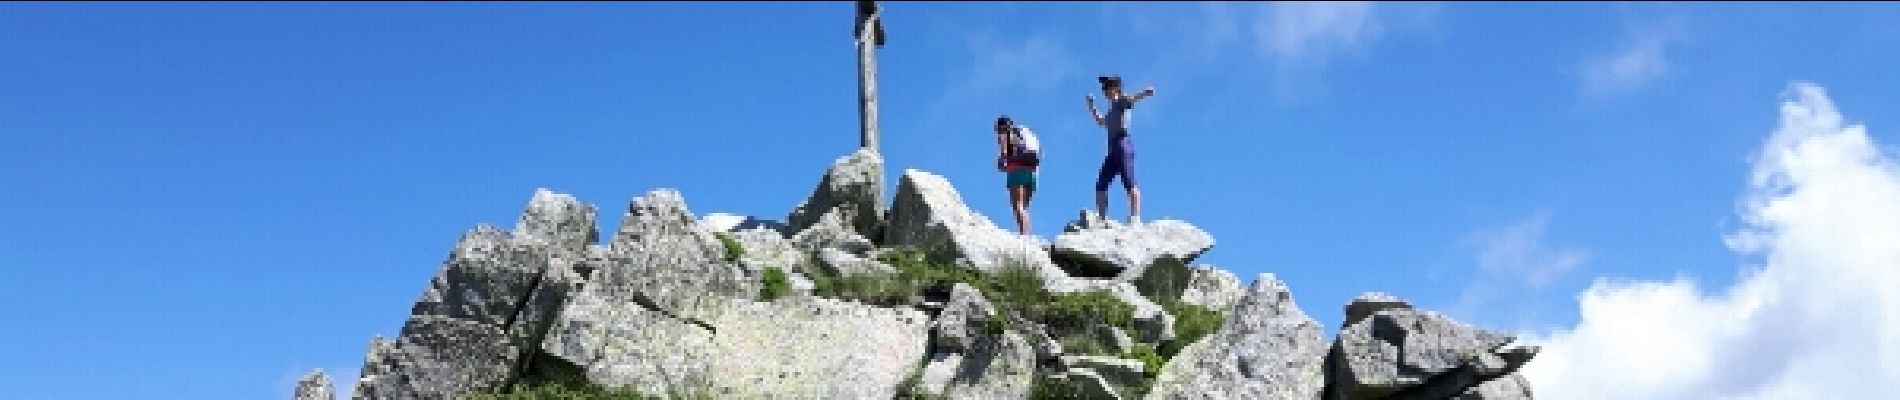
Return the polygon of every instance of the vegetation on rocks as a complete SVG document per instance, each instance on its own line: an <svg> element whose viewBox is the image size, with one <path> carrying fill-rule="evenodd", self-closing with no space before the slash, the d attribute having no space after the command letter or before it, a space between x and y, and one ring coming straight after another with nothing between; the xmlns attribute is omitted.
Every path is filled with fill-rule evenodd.
<svg viewBox="0 0 1900 400"><path fill-rule="evenodd" d="M1158 351L1162 360L1172 359L1176 355L1184 348L1218 329L1225 322L1222 313L1201 306L1173 300L1162 303L1167 312L1176 318L1174 327L1175 339L1162 344Z"/></svg>
<svg viewBox="0 0 1900 400"><path fill-rule="evenodd" d="M722 243L725 251L724 256L724 260L729 263L738 261L744 255L745 251L741 243L736 240L731 234L719 231L716 235Z"/></svg>
<svg viewBox="0 0 1900 400"><path fill-rule="evenodd" d="M781 298L791 293L790 280L784 271L776 266L773 267L767 267L762 273L762 282L760 296L761 300L769 301Z"/></svg>

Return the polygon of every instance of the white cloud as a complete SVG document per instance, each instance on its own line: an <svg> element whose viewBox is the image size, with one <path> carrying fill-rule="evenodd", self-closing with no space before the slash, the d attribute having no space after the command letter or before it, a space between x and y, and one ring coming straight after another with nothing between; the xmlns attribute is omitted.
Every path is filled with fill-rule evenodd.
<svg viewBox="0 0 1900 400"><path fill-rule="evenodd" d="M1633 91L1663 76L1669 69L1670 65L1663 52L1663 42L1660 38L1650 37L1641 37L1626 45L1624 49L1614 54L1596 57L1584 61L1583 72L1583 83L1585 92L1593 94L1609 94Z"/></svg>
<svg viewBox="0 0 1900 400"><path fill-rule="evenodd" d="M1695 398L1792 399L1846 399L1900 393L1900 165L1877 149L1862 125L1846 125L1821 87L1796 83L1781 108L1781 122L1754 159L1754 170L1740 208L1747 227L1728 238L1733 249L1743 254L1762 257L1760 266L1741 268L1735 285L1707 292L1687 276L1661 282L1599 280L1579 296L1579 325L1525 341L1544 346L1544 351L1523 370L1538 397L1548 399L1670 399Z"/></svg>
<svg viewBox="0 0 1900 400"><path fill-rule="evenodd" d="M1253 29L1264 51L1281 65L1323 65L1332 57L1340 53L1356 53L1364 45L1378 38L1383 31L1372 2L1273 2L1260 9L1261 17L1254 21Z"/></svg>
<svg viewBox="0 0 1900 400"><path fill-rule="evenodd" d="M1580 63L1582 89L1585 95L1592 96L1612 95L1633 92L1649 85L1669 74L1673 67L1667 53L1667 48L1683 38L1683 24L1677 20L1664 20L1660 22L1626 28L1627 38L1615 52L1587 57Z"/></svg>
<svg viewBox="0 0 1900 400"><path fill-rule="evenodd" d="M1038 33L1021 40L1005 40L990 32L981 32L967 36L966 43L972 62L970 69L951 78L942 97L930 107L928 120L933 123L951 108L984 102L1007 96L1021 95L1026 91L1046 91L1067 80L1080 70L1080 63L1060 38L1048 33Z"/></svg>
<svg viewBox="0 0 1900 400"><path fill-rule="evenodd" d="M1013 88L1049 89L1079 69L1079 63L1062 41L1047 33L1033 35L1019 42L1006 42L990 34L976 34L969 37L966 42L974 60L973 68L963 81L963 88L976 93L991 94Z"/></svg>
<svg viewBox="0 0 1900 400"><path fill-rule="evenodd" d="M1470 250L1476 267L1448 312L1459 317L1487 323L1502 323L1513 326L1534 326L1547 306L1541 305L1539 291L1558 278L1588 263L1592 257L1587 250L1566 246L1553 246L1544 236L1552 218L1550 210L1538 210L1523 218L1507 225L1478 230L1463 237L1459 242L1460 248Z"/></svg>
<svg viewBox="0 0 1900 400"><path fill-rule="evenodd" d="M1544 233L1550 220L1550 212L1546 210L1537 212L1523 220L1505 227L1479 231L1468 236L1465 242L1478 248L1477 263L1483 272L1508 278L1513 281L1533 287L1543 287L1556 277L1589 261L1589 252L1574 248L1551 248L1544 243Z"/></svg>

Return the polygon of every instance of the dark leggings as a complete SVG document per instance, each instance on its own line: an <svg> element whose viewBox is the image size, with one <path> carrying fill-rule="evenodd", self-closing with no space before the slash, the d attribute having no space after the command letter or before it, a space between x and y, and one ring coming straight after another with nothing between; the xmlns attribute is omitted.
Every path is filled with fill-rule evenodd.
<svg viewBox="0 0 1900 400"><path fill-rule="evenodd" d="M1099 171L1095 187L1096 192L1106 191L1111 181L1116 175L1120 175L1123 189L1132 189L1136 187L1136 183L1133 165L1134 152L1125 145L1112 147L1109 153L1104 159Z"/></svg>

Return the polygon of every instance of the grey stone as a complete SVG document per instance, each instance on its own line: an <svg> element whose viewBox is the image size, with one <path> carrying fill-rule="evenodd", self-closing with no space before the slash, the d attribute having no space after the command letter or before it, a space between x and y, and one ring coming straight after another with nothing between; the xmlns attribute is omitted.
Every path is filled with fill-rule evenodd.
<svg viewBox="0 0 1900 400"><path fill-rule="evenodd" d="M920 251L933 259L950 260L985 272L994 273L1009 268L1026 269L1041 278L1051 291L1066 292L1074 290L1067 284L1068 276L1049 259L1046 243L1032 236L1022 236L999 228L986 217L969 209L946 179L930 173L911 169L905 171L897 188L883 242L887 246L900 247Z"/></svg>
<svg viewBox="0 0 1900 400"><path fill-rule="evenodd" d="M1054 243L1053 255L1073 276L1112 277L1118 280L1132 282L1141 277L1145 269L1161 256L1171 256L1185 263L1191 262L1214 245L1212 236L1192 225L1178 220L1165 219L1141 224L1103 229L1086 229L1058 235Z"/></svg>
<svg viewBox="0 0 1900 400"><path fill-rule="evenodd" d="M710 352L713 332L705 326L669 316L658 310L625 297L612 297L613 291L593 290L599 285L590 285L569 302L541 345L545 352L584 369L590 381L609 387L629 387L648 394L676 393L702 386L691 380L704 376L704 360Z"/></svg>
<svg viewBox="0 0 1900 400"><path fill-rule="evenodd" d="M989 334L990 319L999 318L995 308L979 291L964 283L957 283L952 287L948 301L933 323L933 331L936 336L938 345L952 351L961 351L973 348L977 341Z"/></svg>
<svg viewBox="0 0 1900 400"><path fill-rule="evenodd" d="M1118 228L1122 226L1119 222L1109 219L1103 218L1093 210L1083 209L1077 219L1070 221L1063 226L1062 233L1071 233L1085 230L1100 229L1109 229Z"/></svg>
<svg viewBox="0 0 1900 400"><path fill-rule="evenodd" d="M795 247L808 253L814 253L825 248L835 248L859 255L866 255L877 248L869 239L854 231L846 224L842 213L834 211L825 214L814 223L800 231L791 239Z"/></svg>
<svg viewBox="0 0 1900 400"><path fill-rule="evenodd" d="M1036 352L1025 338L1018 332L1005 332L998 335L984 337L974 346L958 352L943 352L932 354L921 372L918 384L913 390L922 394L954 399L1020 399L1028 396L1033 387L1036 370Z"/></svg>
<svg viewBox="0 0 1900 400"><path fill-rule="evenodd" d="M511 239L508 233L484 224L466 233L455 246L448 260L412 308L412 315L427 315L459 318L497 326L505 324L515 316L517 307L529 293L542 271L546 269L546 253L518 246Z"/></svg>
<svg viewBox="0 0 1900 400"><path fill-rule="evenodd" d="M882 158L874 148L861 148L851 154L838 158L827 171L810 197L791 212L786 219L786 226L792 232L800 232L815 224L822 215L833 212L839 212L850 228L863 237L878 237L883 227L884 208L883 197L884 172Z"/></svg>
<svg viewBox="0 0 1900 400"><path fill-rule="evenodd" d="M790 284L792 294L803 296L807 296L811 295L815 289L815 283L809 278L802 274L795 272L787 272L787 277Z"/></svg>
<svg viewBox="0 0 1900 400"><path fill-rule="evenodd" d="M572 195L555 193L546 189L536 189L526 209L519 218L513 233L516 239L529 245L545 247L550 254L560 257L579 259L584 253L586 245L598 243L598 231L596 227L596 207L579 202Z"/></svg>
<svg viewBox="0 0 1900 400"><path fill-rule="evenodd" d="M819 253L823 264L830 272L839 276L865 275L890 277L896 275L896 269L880 261L857 256L835 248L824 248Z"/></svg>
<svg viewBox="0 0 1900 400"><path fill-rule="evenodd" d="M1213 333L1187 346L1164 366L1146 398L1154 399L1316 399L1325 384L1324 366L1327 348L1318 324L1300 310L1284 284L1271 274L1260 274L1245 296L1230 309L1222 326Z"/></svg>
<svg viewBox="0 0 1900 400"><path fill-rule="evenodd" d="M776 267L785 272L795 272L800 270L802 264L807 262L806 254L793 246L791 241L772 230L760 228L733 231L730 234L745 250L739 261L739 265L750 275L757 276L770 267Z"/></svg>
<svg viewBox="0 0 1900 400"><path fill-rule="evenodd" d="M1488 381L1466 390L1458 396L1455 400L1528 400L1533 399L1529 383L1521 375L1513 373Z"/></svg>
<svg viewBox="0 0 1900 400"><path fill-rule="evenodd" d="M1192 268L1188 285L1180 299L1183 303L1202 306L1212 310L1225 310L1231 307L1243 294L1243 289L1237 277L1231 272L1210 265L1200 265Z"/></svg>
<svg viewBox="0 0 1900 400"><path fill-rule="evenodd" d="M492 325L459 318L431 315L414 315L405 324L402 333L377 362L386 373L365 377L357 388L356 397L375 399L408 398L453 398L472 393L489 392L503 387L521 350L506 332Z"/></svg>
<svg viewBox="0 0 1900 400"><path fill-rule="evenodd" d="M329 378L322 369L317 369L301 377L298 382L292 397L293 400L335 400L334 390Z"/></svg>
<svg viewBox="0 0 1900 400"><path fill-rule="evenodd" d="M375 398L370 396L376 383L378 377L389 375L393 372L394 364L392 350L393 345L379 334L372 338L365 356L365 362L361 368L358 381L353 385L354 389L351 399L358 400Z"/></svg>
<svg viewBox="0 0 1900 400"><path fill-rule="evenodd" d="M584 291L593 292L610 302L637 302L672 316L702 322L716 318L716 313L726 309L724 303L740 299L751 299L757 296L759 283L735 264L726 262L724 244L713 234L698 225L678 192L661 188L633 200L607 253L606 264L591 277Z"/></svg>
<svg viewBox="0 0 1900 400"><path fill-rule="evenodd" d="M1350 326L1379 311L1390 309L1412 309L1411 305L1405 301L1388 293L1378 292L1365 292L1354 298L1345 308L1346 319L1342 322L1342 328Z"/></svg>
<svg viewBox="0 0 1900 400"><path fill-rule="evenodd" d="M588 261L591 244L595 239L594 208L577 202L574 197L541 189L536 191L511 233L483 224L465 234L414 306L412 314L393 343L373 343L355 393L361 398L444 398L503 387L519 373L527 354L552 322L556 311L582 279L575 267Z"/></svg>
<svg viewBox="0 0 1900 400"><path fill-rule="evenodd" d="M778 301L739 303L718 322L703 379L709 385L707 391L716 398L892 398L906 376L926 354L929 318L916 309L878 307L832 299L800 297Z"/></svg>
<svg viewBox="0 0 1900 400"><path fill-rule="evenodd" d="M1480 384L1514 372L1536 354L1537 347L1507 347L1515 340L1511 336L1466 325L1434 312L1401 307L1385 307L1366 316L1341 330L1329 356L1327 399L1360 399L1393 398L1407 399L1446 398L1459 395ZM1369 296L1354 304L1375 305L1403 304L1402 300L1387 295Z"/></svg>
<svg viewBox="0 0 1900 400"><path fill-rule="evenodd" d="M704 325L672 317L639 304L615 304L594 301L593 292L585 291L569 307L543 346L548 353L585 368L591 381L610 387L632 387L642 392L725 398L789 397L796 398L890 398L910 368L924 356L927 337L928 318L914 309L875 307L830 299L793 297L770 302L726 302L728 309Z"/></svg>

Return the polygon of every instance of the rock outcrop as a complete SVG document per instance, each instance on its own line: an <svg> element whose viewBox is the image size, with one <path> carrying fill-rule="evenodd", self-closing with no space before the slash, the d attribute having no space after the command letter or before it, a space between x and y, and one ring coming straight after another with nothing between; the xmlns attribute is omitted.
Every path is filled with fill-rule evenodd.
<svg viewBox="0 0 1900 400"><path fill-rule="evenodd" d="M883 240L884 245L914 249L938 259L951 260L987 272L999 271L1005 268L1023 268L1033 272L1058 291L1067 291L1067 275L1051 261L1044 243L1033 237L1023 236L1001 229L986 217L969 209L946 179L934 174L913 169L906 170L900 180L890 212L890 221Z"/></svg>
<svg viewBox="0 0 1900 400"><path fill-rule="evenodd" d="M883 194L884 176L883 160L875 149L863 148L851 154L837 159L827 171L809 199L796 207L786 218L786 228L791 232L802 231L814 224L824 214L838 211L852 229L863 237L875 238L879 236L884 220Z"/></svg>
<svg viewBox="0 0 1900 400"><path fill-rule="evenodd" d="M1183 303L1201 306L1216 310L1226 310L1242 297L1243 289L1237 277L1231 272L1208 265L1201 265L1193 268L1190 272L1189 282L1180 299Z"/></svg>
<svg viewBox="0 0 1900 400"><path fill-rule="evenodd" d="M563 194L537 189L511 231L481 224L463 234L417 300L398 335L371 339L353 393L357 399L443 399L509 391L513 385L576 384L601 389L616 388L665 397L859 399L893 398L1018 399L1047 395L1100 399L1529 399L1529 386L1517 372L1537 349L1511 346L1512 337L1464 325L1382 293L1366 293L1345 307L1345 326L1331 343L1274 274L1261 274L1246 288L1231 271L1187 264L1213 246L1212 236L1181 220L1125 225L1084 214L1051 243L1006 231L969 208L946 179L917 169L904 171L888 208L880 204L883 164L876 152L863 149L834 163L810 198L793 211L782 228L730 213L697 220L678 191L660 188L633 199L607 244L601 244L595 208ZM293 399L329 399L335 394L320 369L300 380ZM1029 271L1042 285L1018 275L1000 275L1016 269Z"/></svg>
<svg viewBox="0 0 1900 400"><path fill-rule="evenodd" d="M1134 281L1143 276L1143 270L1161 257L1170 256L1185 262L1191 262L1214 245L1212 236L1192 225L1182 221L1165 219L1140 224L1093 229L1083 229L1058 235L1055 241L1053 255L1058 264L1068 267L1071 276L1108 277L1123 281Z"/></svg>
<svg viewBox="0 0 1900 400"><path fill-rule="evenodd" d="M1538 349L1534 347L1511 347L1515 339L1508 335L1480 329L1452 320L1435 312L1416 310L1402 300L1387 294L1369 292L1347 307L1350 324L1340 331L1329 358L1327 399L1440 399L1461 396L1484 398L1509 398L1523 387L1512 375L1534 356ZM1485 386L1497 380L1506 381Z"/></svg>
<svg viewBox="0 0 1900 400"><path fill-rule="evenodd" d="M565 301L565 291L580 278L569 267L583 262L585 249L595 237L593 208L581 204L572 197L538 189L511 234L484 224L463 235L444 266L412 308L412 314L393 343L385 347L373 347L354 396L361 398L405 398L459 395L500 389L518 374L522 361L554 316L553 308Z"/></svg>
<svg viewBox="0 0 1900 400"><path fill-rule="evenodd" d="M1003 323L994 306L968 285L958 284L951 291L950 300L933 324L932 337L933 349L920 373L919 379L911 391L918 394L957 399L1010 399L1026 397L1032 388L1036 366L1036 353L1022 334L1001 328Z"/></svg>
<svg viewBox="0 0 1900 400"><path fill-rule="evenodd" d="M317 369L299 379L292 397L293 400L333 400L335 396L333 387L327 375L321 369Z"/></svg>
<svg viewBox="0 0 1900 400"><path fill-rule="evenodd" d="M1285 285L1270 274L1260 274L1248 291L1228 312L1229 317L1216 332L1186 347L1163 368L1147 398L1159 399L1313 399L1318 397L1325 383L1324 366L1327 348L1319 325L1299 309Z"/></svg>

